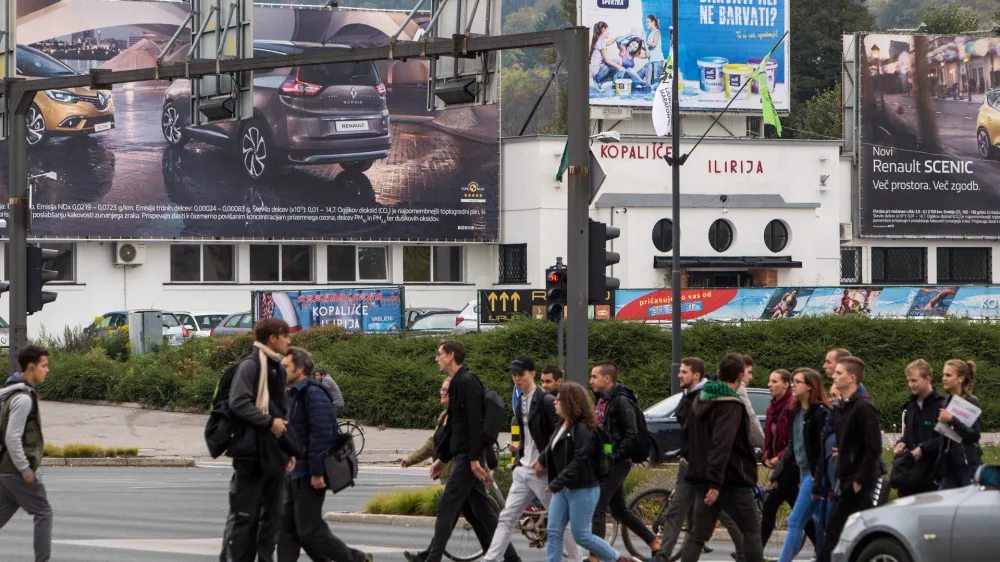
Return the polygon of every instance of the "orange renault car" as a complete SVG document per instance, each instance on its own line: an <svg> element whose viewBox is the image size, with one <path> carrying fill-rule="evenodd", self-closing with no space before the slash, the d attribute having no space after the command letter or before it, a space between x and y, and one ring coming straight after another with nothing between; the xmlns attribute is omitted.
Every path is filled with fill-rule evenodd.
<svg viewBox="0 0 1000 562"><path fill-rule="evenodd" d="M27 115L27 138L30 146L40 146L52 138L79 135L89 135L110 130L115 127L113 102L110 91L95 91L88 87L79 87L60 90L48 90L37 93ZM47 78L79 74L58 60L34 48L18 44L16 51L17 74L28 78Z"/></svg>
<svg viewBox="0 0 1000 562"><path fill-rule="evenodd" d="M1000 88L987 92L983 105L979 110L977 120L977 145L981 156L986 159L992 158L1000 154Z"/></svg>

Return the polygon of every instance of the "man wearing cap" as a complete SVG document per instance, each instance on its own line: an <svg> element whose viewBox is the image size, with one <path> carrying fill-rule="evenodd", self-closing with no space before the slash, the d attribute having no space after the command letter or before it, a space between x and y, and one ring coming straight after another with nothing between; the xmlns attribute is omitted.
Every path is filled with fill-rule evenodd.
<svg viewBox="0 0 1000 562"><path fill-rule="evenodd" d="M339 418L339 412L345 407L345 402L341 391L336 383L328 373L323 369L318 369L314 375L316 380L320 381L330 394L332 398L332 404L335 420Z"/></svg>
<svg viewBox="0 0 1000 562"><path fill-rule="evenodd" d="M490 546L484 557L484 562L496 562L502 559L510 544L512 535L519 519L529 505L537 498L548 508L552 495L547 491L548 483L546 478L538 475L540 453L544 450L562 422L555 409L555 398L535 384L535 363L531 357L521 356L513 360L509 368L515 387L522 392L515 409L516 424L521 428L521 443L516 453L512 482L504 508L499 516L499 521ZM566 553L569 561L577 561L581 559L568 528L565 537Z"/></svg>

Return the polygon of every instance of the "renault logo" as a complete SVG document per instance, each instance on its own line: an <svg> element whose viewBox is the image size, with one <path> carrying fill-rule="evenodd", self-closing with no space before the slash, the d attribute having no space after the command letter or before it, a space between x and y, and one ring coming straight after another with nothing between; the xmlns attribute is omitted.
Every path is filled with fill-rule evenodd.
<svg viewBox="0 0 1000 562"><path fill-rule="evenodd" d="M357 94L357 92L355 88L353 86L351 89L351 95L352 99L356 98Z"/></svg>

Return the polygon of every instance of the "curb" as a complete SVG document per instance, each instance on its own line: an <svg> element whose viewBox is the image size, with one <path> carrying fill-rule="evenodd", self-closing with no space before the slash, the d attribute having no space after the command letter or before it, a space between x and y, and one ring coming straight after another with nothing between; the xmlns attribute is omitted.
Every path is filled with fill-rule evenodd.
<svg viewBox="0 0 1000 562"><path fill-rule="evenodd" d="M173 468L190 468L195 467L195 459L186 457L143 457L121 458L65 458L43 457L42 466L47 467L51 466L70 467L128 467Z"/></svg>
<svg viewBox="0 0 1000 562"><path fill-rule="evenodd" d="M354 512L327 512L324 516L324 520L330 523L342 523L365 524L402 527L427 528L434 528L436 518L425 516L391 515L358 513ZM782 530L774 530L768 544L776 544L780 545L784 542L787 532ZM714 541L731 542L731 536L726 528L718 527Z"/></svg>

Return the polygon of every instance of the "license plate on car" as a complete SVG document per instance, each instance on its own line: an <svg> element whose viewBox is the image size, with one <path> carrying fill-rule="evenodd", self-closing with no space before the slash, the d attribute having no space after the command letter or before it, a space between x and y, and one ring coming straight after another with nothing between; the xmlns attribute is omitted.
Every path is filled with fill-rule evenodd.
<svg viewBox="0 0 1000 562"><path fill-rule="evenodd" d="M357 120L355 121L339 121L335 122L335 130L339 132L369 131L368 121L362 120Z"/></svg>
<svg viewBox="0 0 1000 562"><path fill-rule="evenodd" d="M109 130L112 128L112 123L99 123L94 126L95 133L96 132L101 132Z"/></svg>

